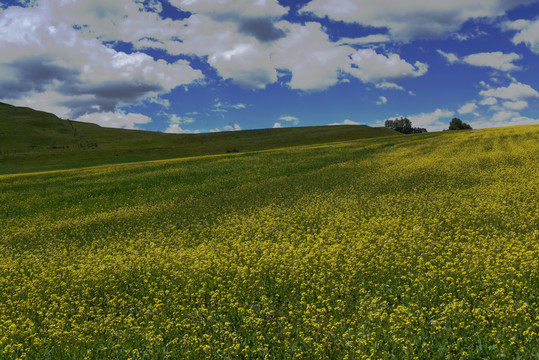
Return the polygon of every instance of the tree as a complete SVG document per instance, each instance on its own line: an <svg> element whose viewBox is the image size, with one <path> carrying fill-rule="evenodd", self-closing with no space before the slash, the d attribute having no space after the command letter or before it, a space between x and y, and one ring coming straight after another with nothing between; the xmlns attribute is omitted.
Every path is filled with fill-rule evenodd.
<svg viewBox="0 0 539 360"><path fill-rule="evenodd" d="M469 124L462 122L462 120L458 118L454 118L450 121L449 126L449 130L461 130L472 129L472 128Z"/></svg>
<svg viewBox="0 0 539 360"><path fill-rule="evenodd" d="M424 128L416 128L412 127L412 125L411 121L407 118L402 117L399 119L390 120L390 119L386 120L384 126L404 134L424 133L428 131Z"/></svg>

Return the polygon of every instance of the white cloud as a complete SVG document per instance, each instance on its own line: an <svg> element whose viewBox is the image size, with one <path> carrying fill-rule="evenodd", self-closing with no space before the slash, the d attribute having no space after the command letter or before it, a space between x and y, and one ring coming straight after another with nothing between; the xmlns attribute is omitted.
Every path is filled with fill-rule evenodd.
<svg viewBox="0 0 539 360"><path fill-rule="evenodd" d="M377 99L379 100L375 103L378 105L382 105L386 103L387 103L387 98L385 96L381 96Z"/></svg>
<svg viewBox="0 0 539 360"><path fill-rule="evenodd" d="M340 123L336 122L327 125L333 126L338 125L361 125L360 123L353 121L349 119L347 119Z"/></svg>
<svg viewBox="0 0 539 360"><path fill-rule="evenodd" d="M404 91L405 89L401 86L391 82L384 81L384 82L379 83L375 84L375 87L378 88L386 90L395 90Z"/></svg>
<svg viewBox="0 0 539 360"><path fill-rule="evenodd" d="M441 55L451 64L460 62L460 60L458 57L458 56L453 53L447 53L439 49L436 51Z"/></svg>
<svg viewBox="0 0 539 360"><path fill-rule="evenodd" d="M42 0L38 6L30 9L8 8L0 20L0 34L0 47L3 41L9 43L2 55L20 59L29 49L51 57L50 63L65 69L63 76L79 77L81 82L97 83L120 80L131 83L131 88L123 92L132 96L116 100L114 104L101 97L100 110L112 111L118 106L154 99L178 86L192 83L203 78L201 71L192 69L187 61L171 63L154 59L143 53L126 54L112 50L103 43L120 41L132 44L136 50L161 49L172 55L196 56L205 59L217 72L221 78L248 89L260 89L284 79L283 74L291 75L291 79L287 84L290 88L308 91L320 91L344 81L351 62L349 57L357 51L346 43L357 45L385 42L391 38L386 34L375 34L364 37L333 42L319 22L293 24L280 18L288 12L287 7L281 6L277 0L252 1L248 0L172 0L172 5L193 14L182 20L162 19L155 11L160 11L161 3L157 1L68 0L64 1ZM78 107L85 105L75 115L89 111L90 98L75 102L70 101L69 106ZM392 80L380 80L395 89L400 89ZM92 89L78 87L73 93L86 93ZM394 74L386 78L396 81L402 78ZM3 74L14 73L13 69L4 68ZM13 88L14 78L9 78L9 86ZM424 70L411 66L418 74ZM163 101L162 106L171 105ZM116 90L121 88L115 82ZM22 18L26 21L15 21Z"/></svg>
<svg viewBox="0 0 539 360"><path fill-rule="evenodd" d="M454 32L458 31L465 22L471 19L488 17L492 18L503 15L505 11L518 5L531 3L535 0L459 0L447 1L413 0L406 1L382 0L373 1L369 0L312 0L300 11L305 12L311 12L320 17L327 16L332 19L348 22L356 22L361 24L375 27L388 28L392 37L398 40L406 41L418 37L430 38L447 36Z"/></svg>
<svg viewBox="0 0 539 360"><path fill-rule="evenodd" d="M299 123L299 119L297 117L288 115L284 115L279 118L279 120L280 120L293 123L295 125L297 125Z"/></svg>
<svg viewBox="0 0 539 360"><path fill-rule="evenodd" d="M287 22L281 22L277 24L288 36L275 42L272 51L272 58L276 68L283 69L290 72L292 76L289 86L294 89L313 91L323 90L338 83L339 79L339 73L346 66L347 56L354 51L350 46L339 46L331 42L319 23L306 23L305 25L291 24Z"/></svg>
<svg viewBox="0 0 539 360"><path fill-rule="evenodd" d="M539 118L531 118L524 116L516 116L511 119L511 124L510 122L509 126L516 125L524 125L535 124L539 124Z"/></svg>
<svg viewBox="0 0 539 360"><path fill-rule="evenodd" d="M508 109L519 111L524 109L528 107L528 102L523 100L518 100L520 101L509 101L503 102L503 106Z"/></svg>
<svg viewBox="0 0 539 360"><path fill-rule="evenodd" d="M502 110L494 114L495 115L491 118L493 122L497 123L501 123L506 122L514 117L518 115L518 113L511 111Z"/></svg>
<svg viewBox="0 0 539 360"><path fill-rule="evenodd" d="M499 102L498 101L496 98L492 97L488 97L479 102L480 105L491 105L489 106L495 105Z"/></svg>
<svg viewBox="0 0 539 360"><path fill-rule="evenodd" d="M375 44L380 43L387 42L391 40L389 36L384 34L372 34L367 36L355 38L343 38L338 41L337 44L342 45L360 45Z"/></svg>
<svg viewBox="0 0 539 360"><path fill-rule="evenodd" d="M177 123L173 123L169 125L165 132L166 133L184 134L191 133L191 131L181 128L181 126Z"/></svg>
<svg viewBox="0 0 539 360"><path fill-rule="evenodd" d="M202 14L192 16L185 21L186 27L180 30L180 35L183 41L177 48L177 52L190 53L200 56L207 56L209 64L215 68L223 79L229 79L234 83L246 88L262 89L278 80L278 70L293 75L289 85L293 89L312 91L323 90L338 83L340 70L345 66L347 56L354 51L351 47L343 46L331 42L319 23L292 24L287 21L280 21L276 23L267 23L278 35L271 41L262 41L260 38L241 31L236 22L221 18L215 19Z"/></svg>
<svg viewBox="0 0 539 360"><path fill-rule="evenodd" d="M535 98L539 98L539 93L529 85L516 82L511 84L507 87L502 87L489 89L480 91L480 95L487 97L492 97L510 100L523 100Z"/></svg>
<svg viewBox="0 0 539 360"><path fill-rule="evenodd" d="M218 74L224 79L229 79L234 83L245 88L263 89L267 85L277 81L277 73L271 59L269 46L261 43L254 37L243 34L238 31L236 24L228 21L217 21L205 15L194 15L185 20L185 26L177 31L183 42L176 47L177 54L186 53L208 58L208 63L217 70Z"/></svg>
<svg viewBox="0 0 539 360"><path fill-rule="evenodd" d="M160 98L159 96L155 96L155 97L148 98L146 101L157 104L167 109L170 108L170 104L169 100Z"/></svg>
<svg viewBox="0 0 539 360"><path fill-rule="evenodd" d="M163 40L172 41L177 34L177 29L179 22L160 18L156 12L161 5L154 1L144 4L140 1L79 0L58 1L52 0L40 0L39 8L49 10L53 15L51 23L53 27L58 23L70 25L75 25L78 30L79 35L88 40L98 39L102 41L122 41L132 43L139 49L152 42L158 47L163 47ZM58 34L60 29L55 29Z"/></svg>
<svg viewBox="0 0 539 360"><path fill-rule="evenodd" d="M195 122L195 119L191 117L182 117L175 115L177 114L172 114L171 116L170 114L169 123L172 124L189 124Z"/></svg>
<svg viewBox="0 0 539 360"><path fill-rule="evenodd" d="M418 61L413 65L400 58L399 54L391 54L387 56L381 54L377 54L373 49L361 49L352 54L347 72L365 82L382 83L387 83L387 80L396 81L424 75L428 69L427 65Z"/></svg>
<svg viewBox="0 0 539 360"><path fill-rule="evenodd" d="M532 21L528 20L519 20L511 22L506 22L503 26L505 30L514 30L518 31L512 40L514 44L518 44L523 43L527 45L534 53L539 54L539 18Z"/></svg>
<svg viewBox="0 0 539 360"><path fill-rule="evenodd" d="M426 128L429 131L439 131L444 129L448 127L449 121L447 120L442 121L442 119L447 119L454 116L454 112L446 109L437 109L433 112L429 113L422 113L414 115L408 117L414 127Z"/></svg>
<svg viewBox="0 0 539 360"><path fill-rule="evenodd" d="M81 1L59 2L44 0L38 6L30 8L11 7L4 11L0 21L0 98L17 100L24 98L40 102L44 94L55 101L40 109L57 113L59 107L71 109L69 116L75 118L94 112L114 113L120 107L127 104L136 104L145 100L150 101L178 86L189 84L202 78L202 72L193 69L184 59L171 63L161 60L156 60L143 53L128 54L110 49L99 40L75 30L72 26L77 17L70 11L74 11L73 4L85 6L95 14L100 5L103 12L113 15L125 8L111 3Z"/></svg>
<svg viewBox="0 0 539 360"><path fill-rule="evenodd" d="M539 119L530 118L525 116L521 116L518 112L507 111L505 110L501 110L492 116L486 117L482 117L470 122L470 124L474 129L481 128L499 127L508 126L539 124Z"/></svg>
<svg viewBox="0 0 539 360"><path fill-rule="evenodd" d="M18 99L14 99L9 101L10 104L16 106L28 107L32 108L36 110L49 112L54 114L60 118L67 119L71 118L71 108L61 104L66 98L60 94L52 91L44 91L46 92L37 93L30 96L22 97Z"/></svg>
<svg viewBox="0 0 539 360"><path fill-rule="evenodd" d="M273 128L282 128L282 124L278 122L275 122L273 126Z"/></svg>
<svg viewBox="0 0 539 360"><path fill-rule="evenodd" d="M224 126L223 130L226 131L238 131L242 130L240 126L241 125L235 124L231 124L233 125L228 125Z"/></svg>
<svg viewBox="0 0 539 360"><path fill-rule="evenodd" d="M104 112L87 114L80 117L74 120L85 122L94 123L104 127L118 128L133 129L137 129L136 124L144 124L148 123L152 121L148 116L142 114L130 113L126 113L120 110L114 112Z"/></svg>
<svg viewBox="0 0 539 360"><path fill-rule="evenodd" d="M472 54L467 56L463 58L463 62L471 65L491 67L498 70L504 71L508 71L517 70L521 68L513 64L514 61L521 59L521 56L515 53L505 54L499 51L496 52L487 52Z"/></svg>
<svg viewBox="0 0 539 360"><path fill-rule="evenodd" d="M280 5L277 0L221 0L217 1L213 0L171 0L171 4L183 10L195 13L200 13L213 16L217 18L229 16L237 17L237 16L257 18L258 17L279 17L287 13L288 9Z"/></svg>
<svg viewBox="0 0 539 360"><path fill-rule="evenodd" d="M229 111L230 110L241 110L247 108L247 105L246 105L242 103L232 104L227 103L229 102L223 102L218 99L215 99L215 103L212 107L212 112L218 112L225 113Z"/></svg>
<svg viewBox="0 0 539 360"><path fill-rule="evenodd" d="M503 71L509 71L518 70L521 68L512 63L522 58L519 54L513 53L505 54L499 51L493 52L487 52L471 54L461 59L454 53L447 53L438 49L437 52L445 58L450 64L461 63L465 63L470 65L488 67Z"/></svg>
<svg viewBox="0 0 539 360"><path fill-rule="evenodd" d="M468 114L474 112L477 108L477 104L476 106L475 102L470 102L462 106L458 109L458 113L462 115L463 114Z"/></svg>

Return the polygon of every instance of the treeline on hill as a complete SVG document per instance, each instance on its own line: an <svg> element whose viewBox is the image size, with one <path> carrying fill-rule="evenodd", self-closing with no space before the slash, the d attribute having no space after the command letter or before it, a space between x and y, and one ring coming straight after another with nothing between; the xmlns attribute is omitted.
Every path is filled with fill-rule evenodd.
<svg viewBox="0 0 539 360"><path fill-rule="evenodd" d="M411 121L407 118L402 117L399 119L391 120L389 119L385 121L384 127L389 128L404 134L426 133L428 131L424 128L412 127Z"/></svg>
<svg viewBox="0 0 539 360"><path fill-rule="evenodd" d="M463 130L472 129L472 127L468 124L463 122L461 119L457 118L453 118L450 122L449 125L449 129L447 130Z"/></svg>
<svg viewBox="0 0 539 360"><path fill-rule="evenodd" d="M402 117L397 119L392 120L390 119L386 120L384 125L385 127L396 131L405 134L426 133L427 131L425 128L413 127L411 121L407 118ZM458 118L453 118L449 124L449 130L463 130L472 129L472 127Z"/></svg>

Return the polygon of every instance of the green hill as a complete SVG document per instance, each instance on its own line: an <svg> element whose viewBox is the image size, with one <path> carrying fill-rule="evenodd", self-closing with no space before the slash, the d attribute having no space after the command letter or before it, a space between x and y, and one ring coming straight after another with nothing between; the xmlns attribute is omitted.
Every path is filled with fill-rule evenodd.
<svg viewBox="0 0 539 360"><path fill-rule="evenodd" d="M0 175L0 359L141 359L421 359L539 359L539 125L388 137L244 153L184 158L28 174Z"/></svg>
<svg viewBox="0 0 539 360"><path fill-rule="evenodd" d="M167 134L156 132L106 128L93 124L61 119L50 113L0 103L0 173L12 173L81 167L93 165L215 154L252 151L285 147L344 141L367 138L394 136L399 134L385 128L373 128L365 125L301 127L289 128L248 130L231 132L196 134Z"/></svg>

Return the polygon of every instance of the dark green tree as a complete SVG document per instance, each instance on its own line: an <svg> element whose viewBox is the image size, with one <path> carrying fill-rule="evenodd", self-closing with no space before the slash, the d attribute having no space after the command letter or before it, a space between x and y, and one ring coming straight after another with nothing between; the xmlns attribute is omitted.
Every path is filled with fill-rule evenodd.
<svg viewBox="0 0 539 360"><path fill-rule="evenodd" d="M392 120L389 119L385 121L385 127L389 128L404 134L424 133L428 131L424 128L416 128L412 127L412 122L407 118L402 117Z"/></svg>
<svg viewBox="0 0 539 360"><path fill-rule="evenodd" d="M449 130L461 130L472 129L472 127L468 124L463 122L461 119L457 118L454 118L450 121L449 126Z"/></svg>

